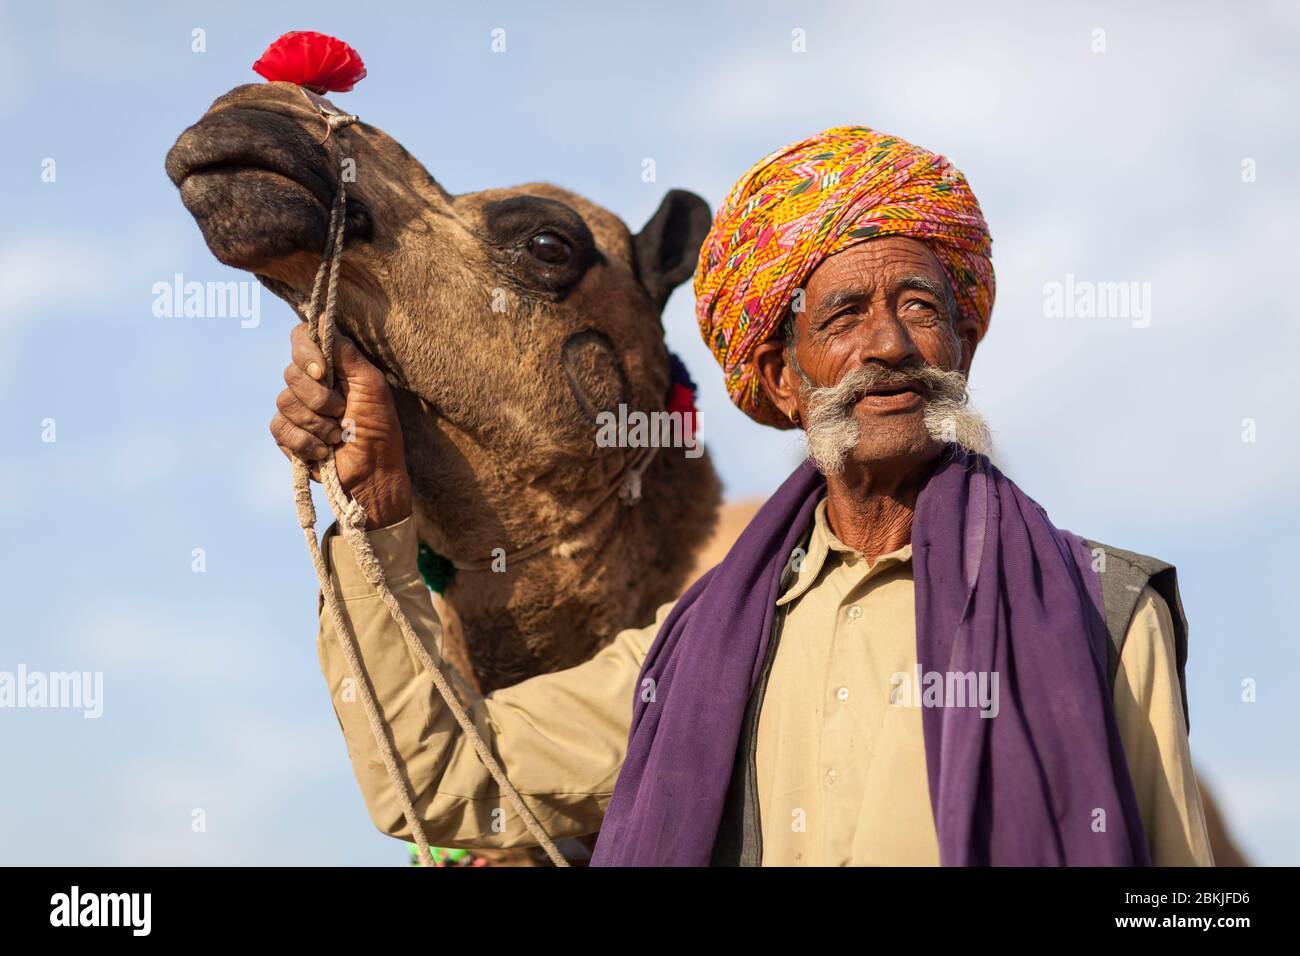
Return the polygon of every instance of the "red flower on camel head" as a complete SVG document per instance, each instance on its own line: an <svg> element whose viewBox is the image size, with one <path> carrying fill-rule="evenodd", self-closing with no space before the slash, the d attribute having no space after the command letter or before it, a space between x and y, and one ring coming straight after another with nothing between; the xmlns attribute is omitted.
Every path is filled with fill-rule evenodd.
<svg viewBox="0 0 1300 956"><path fill-rule="evenodd" d="M342 40L313 31L293 31L284 34L271 44L252 67L254 71L269 81L285 81L296 84L320 96L328 92L346 92L367 75L365 67L358 53Z"/></svg>

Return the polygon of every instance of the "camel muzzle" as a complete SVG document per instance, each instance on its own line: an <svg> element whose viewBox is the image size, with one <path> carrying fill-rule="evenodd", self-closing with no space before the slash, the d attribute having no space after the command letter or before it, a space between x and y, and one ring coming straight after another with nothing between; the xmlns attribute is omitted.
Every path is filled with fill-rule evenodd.
<svg viewBox="0 0 1300 956"><path fill-rule="evenodd" d="M279 91L265 100L217 103L204 117L183 132L169 152L165 164L167 174L180 191L182 202L197 222L213 254L225 264L254 271L263 271L277 260L306 250L317 255L326 242L329 214L342 177L340 144L330 141L336 131L358 123L357 117L339 110L327 100L302 90L296 102ZM372 237L374 228L365 203L355 196L348 209L348 239L362 242Z"/></svg>

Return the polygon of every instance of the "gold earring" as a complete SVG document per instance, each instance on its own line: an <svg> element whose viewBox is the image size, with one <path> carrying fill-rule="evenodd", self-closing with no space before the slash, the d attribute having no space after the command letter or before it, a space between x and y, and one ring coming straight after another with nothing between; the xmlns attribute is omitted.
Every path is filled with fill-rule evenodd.
<svg viewBox="0 0 1300 956"><path fill-rule="evenodd" d="M799 426L799 414L797 408L791 408L788 412L788 417L791 423L797 427Z"/></svg>

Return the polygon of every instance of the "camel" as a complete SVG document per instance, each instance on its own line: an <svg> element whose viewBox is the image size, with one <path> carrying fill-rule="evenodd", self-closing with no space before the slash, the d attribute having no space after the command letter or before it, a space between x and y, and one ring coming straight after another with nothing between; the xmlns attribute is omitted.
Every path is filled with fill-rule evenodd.
<svg viewBox="0 0 1300 956"><path fill-rule="evenodd" d="M364 121L332 130L318 103L293 83L245 84L218 98L200 120L182 133L166 157L166 171L216 259L307 296L324 247L331 201L343 175L348 199L339 315L341 328L390 379L402 425L420 538L435 552L464 567L452 576L439 607L459 623L444 636L447 658L482 693L585 661L620 629L650 622L657 606L678 596L714 523L721 487L708 455L688 457L681 448L660 449L641 477L639 502L630 505L614 491L636 450L598 445L597 415L619 408L662 411L672 382L661 313L672 290L690 277L711 216L702 198L681 190L670 190L647 224L634 236L618 216L567 190L544 182L452 195L394 139Z"/></svg>

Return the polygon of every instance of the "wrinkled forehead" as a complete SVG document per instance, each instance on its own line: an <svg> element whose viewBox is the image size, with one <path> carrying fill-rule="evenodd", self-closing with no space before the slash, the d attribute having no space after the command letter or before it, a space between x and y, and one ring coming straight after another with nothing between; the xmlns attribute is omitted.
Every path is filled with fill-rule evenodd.
<svg viewBox="0 0 1300 956"><path fill-rule="evenodd" d="M539 230L555 224L554 220L579 219L590 232L598 249L607 257L616 258L630 265L634 262L632 236L624 222L609 211L570 191L547 183L531 183L515 187L485 190L456 197L455 203L458 214L483 224L495 217L506 216L521 220L533 220Z"/></svg>
<svg viewBox="0 0 1300 956"><path fill-rule="evenodd" d="M874 286L900 274L917 274L926 276L947 285L947 278L943 266L928 242L910 237L890 236L871 239L848 247L826 257L813 271L804 285L810 295L827 292L844 285Z"/></svg>

